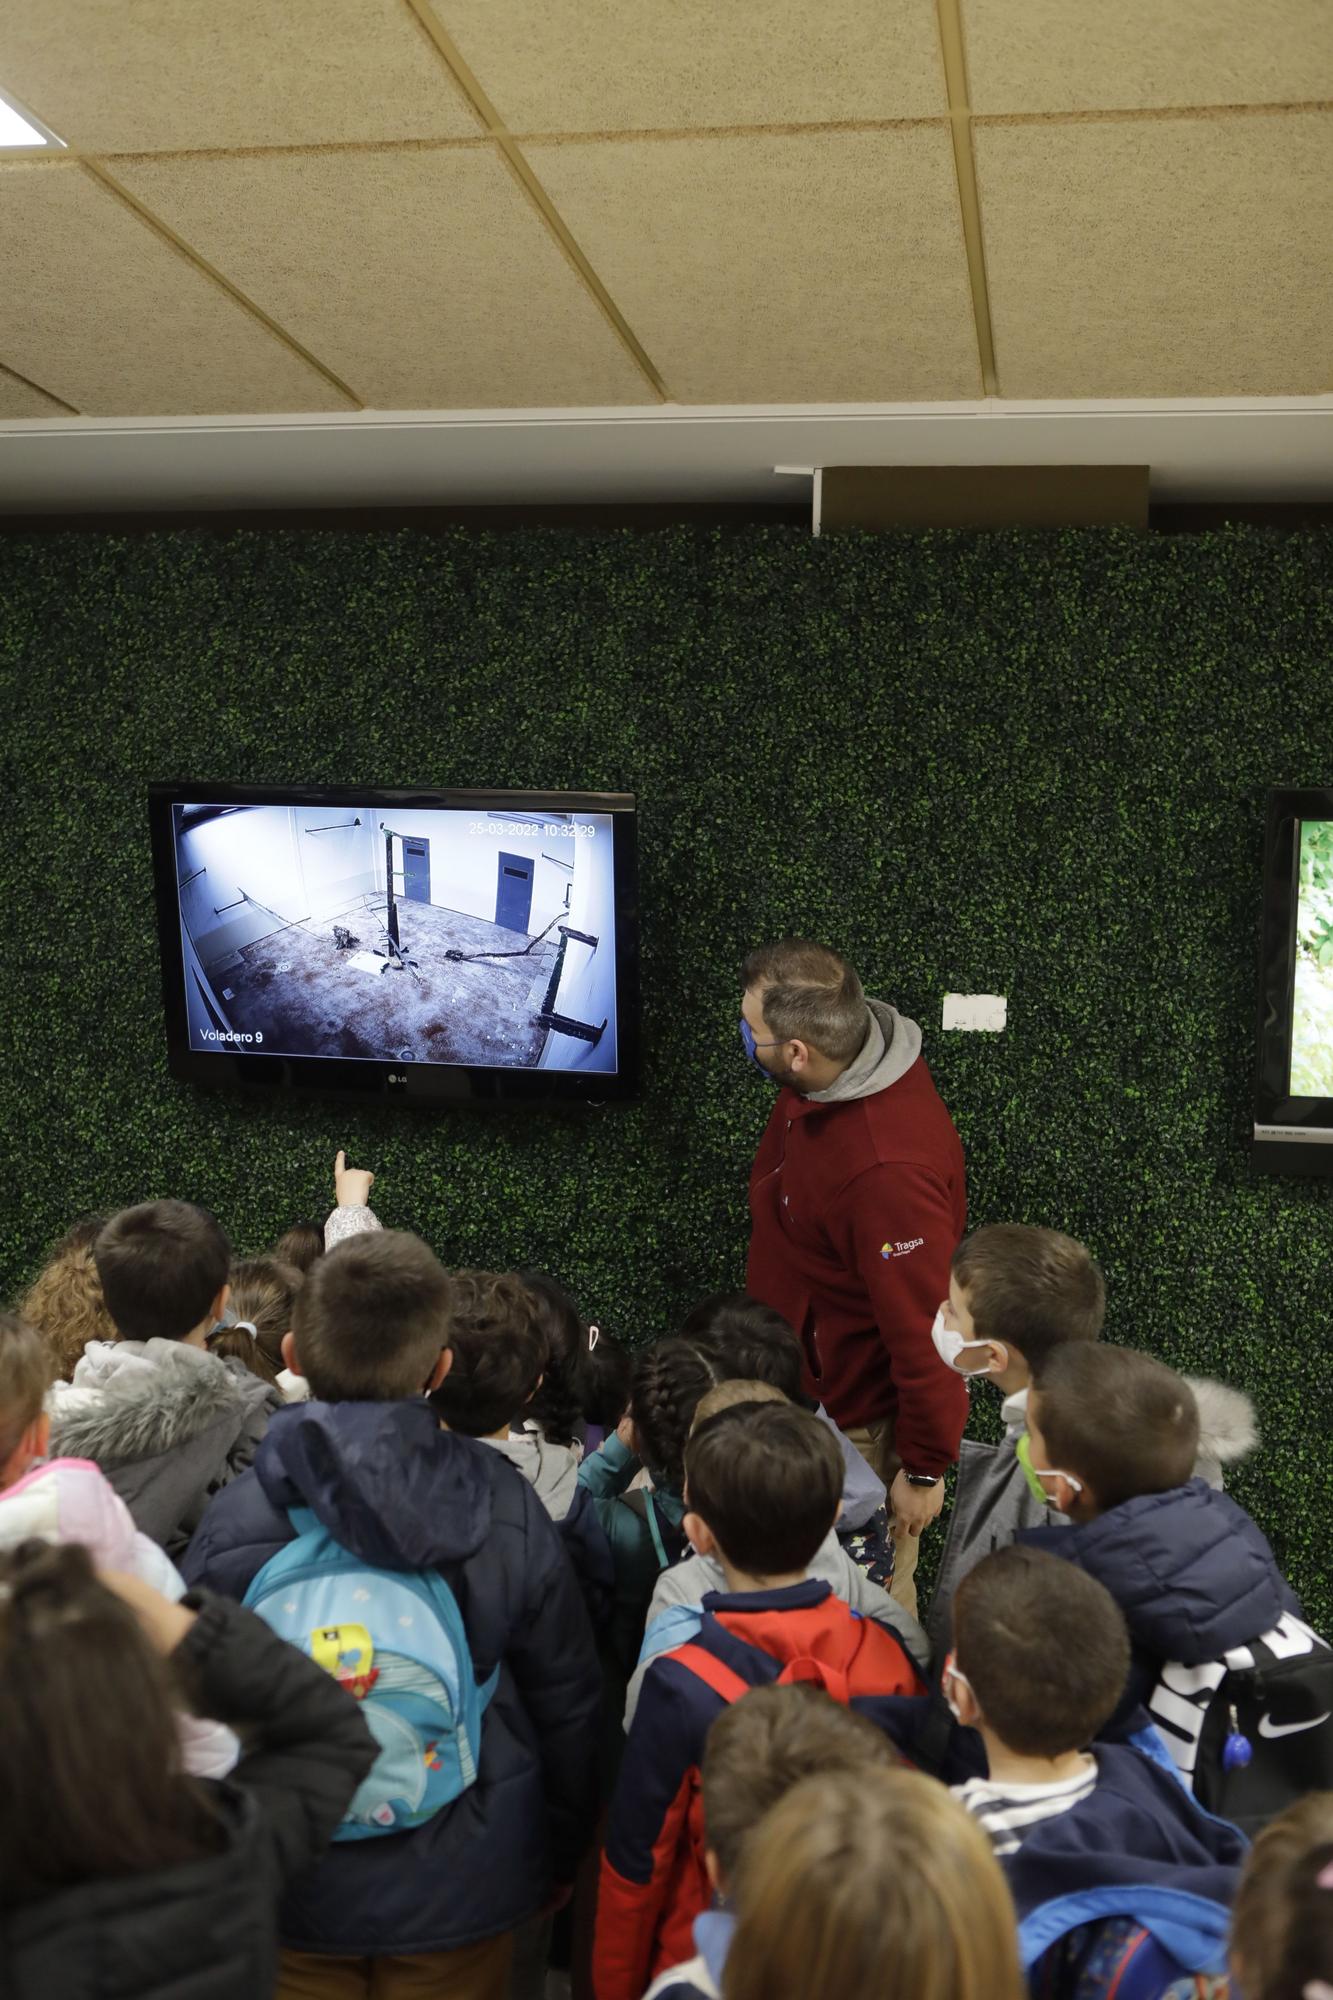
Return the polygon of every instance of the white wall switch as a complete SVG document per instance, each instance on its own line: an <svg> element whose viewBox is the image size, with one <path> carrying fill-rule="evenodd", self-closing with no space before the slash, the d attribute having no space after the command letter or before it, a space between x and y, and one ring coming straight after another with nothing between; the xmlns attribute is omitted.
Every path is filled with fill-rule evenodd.
<svg viewBox="0 0 1333 2000"><path fill-rule="evenodd" d="M1005 1028L1007 1021L1007 1001L1005 996L990 994L973 994L969 995L949 993L944 996L942 1027L946 1029L1000 1032Z"/></svg>

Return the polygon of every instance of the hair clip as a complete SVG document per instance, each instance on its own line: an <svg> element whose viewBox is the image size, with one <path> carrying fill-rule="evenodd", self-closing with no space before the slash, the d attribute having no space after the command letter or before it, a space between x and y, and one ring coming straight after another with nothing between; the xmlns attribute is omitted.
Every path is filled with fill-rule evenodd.
<svg viewBox="0 0 1333 2000"><path fill-rule="evenodd" d="M600 1330L598 1326L594 1324L590 1324L588 1330L588 1344L589 1352L595 1350L600 1336Z"/></svg>
<svg viewBox="0 0 1333 2000"><path fill-rule="evenodd" d="M254 1322L246 1319L239 1319L234 1321L230 1330L235 1331L247 1331L256 1343L259 1337L257 1328Z"/></svg>
<svg viewBox="0 0 1333 2000"><path fill-rule="evenodd" d="M1316 1979L1306 1983L1303 1988L1303 2000L1333 2000L1333 1986L1321 1979Z"/></svg>
<svg viewBox="0 0 1333 2000"><path fill-rule="evenodd" d="M1316 1886L1322 1889L1333 1889L1333 1860L1330 1860L1324 1867L1316 1878ZM1329 1990L1333 1994L1333 1989Z"/></svg>

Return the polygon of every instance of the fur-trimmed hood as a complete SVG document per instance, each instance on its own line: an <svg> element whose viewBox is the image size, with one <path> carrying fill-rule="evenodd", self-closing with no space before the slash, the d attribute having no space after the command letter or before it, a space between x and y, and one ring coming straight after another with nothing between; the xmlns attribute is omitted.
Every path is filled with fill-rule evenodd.
<svg viewBox="0 0 1333 2000"><path fill-rule="evenodd" d="M1195 1473L1216 1488L1222 1487L1224 1468L1241 1460L1254 1450L1260 1439L1254 1404L1245 1393L1213 1379L1185 1376L1198 1406L1200 1430Z"/></svg>
<svg viewBox="0 0 1333 2000"><path fill-rule="evenodd" d="M210 1496L250 1464L272 1413L281 1406L280 1394L237 1362L180 1342L152 1338L149 1342L90 1342L70 1384L55 1383L49 1398L52 1454L91 1460L100 1466L127 1505L138 1527L172 1554L182 1549L197 1526Z"/></svg>

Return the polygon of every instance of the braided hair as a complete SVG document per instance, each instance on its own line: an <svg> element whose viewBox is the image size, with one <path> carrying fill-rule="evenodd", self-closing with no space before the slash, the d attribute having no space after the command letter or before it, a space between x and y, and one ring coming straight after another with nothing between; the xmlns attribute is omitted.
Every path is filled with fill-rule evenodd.
<svg viewBox="0 0 1333 2000"><path fill-rule="evenodd" d="M685 1448L699 1399L725 1375L717 1358L683 1337L668 1337L654 1343L636 1357L632 1375L631 1410L643 1458L655 1485L680 1492L683 1484Z"/></svg>

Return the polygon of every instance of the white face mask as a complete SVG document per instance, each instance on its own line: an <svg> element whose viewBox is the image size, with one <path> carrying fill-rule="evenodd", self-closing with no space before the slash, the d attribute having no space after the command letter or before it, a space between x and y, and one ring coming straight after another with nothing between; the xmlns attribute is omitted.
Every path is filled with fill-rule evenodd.
<svg viewBox="0 0 1333 2000"><path fill-rule="evenodd" d="M992 1344L984 1341L969 1340L960 1332L944 1325L945 1306L941 1305L937 1311L931 1330L931 1338L938 1355L944 1364L965 1377L991 1375L1002 1372L1008 1365L1008 1353L998 1365L991 1363L975 1368L960 1366L959 1358L965 1349L986 1349Z"/></svg>

